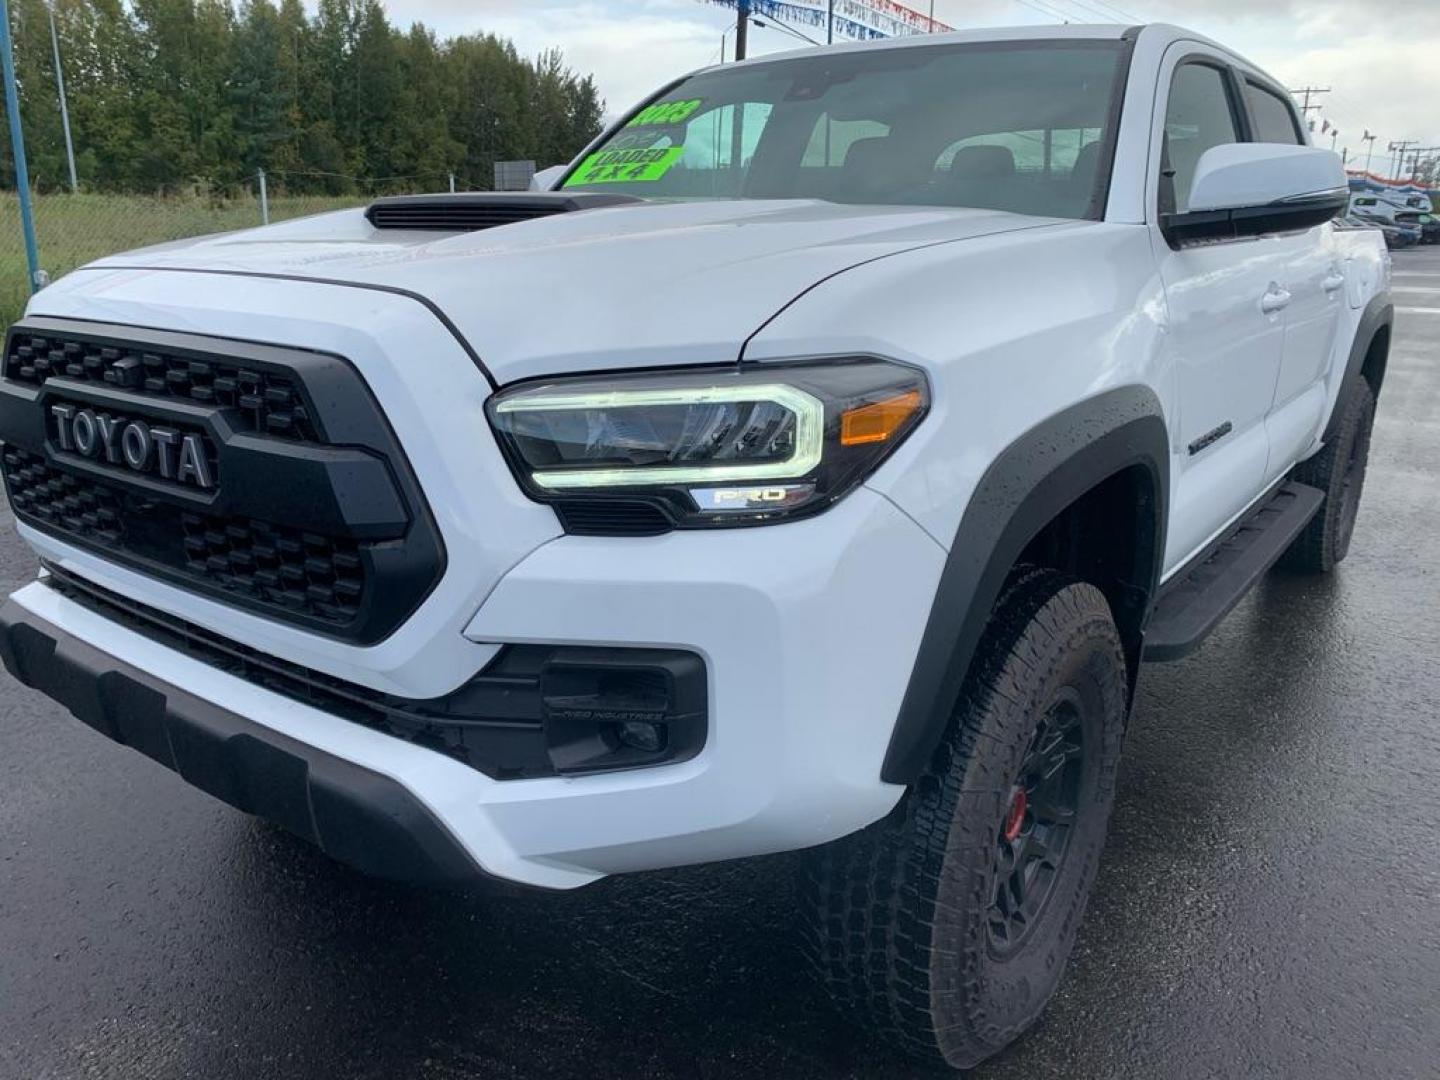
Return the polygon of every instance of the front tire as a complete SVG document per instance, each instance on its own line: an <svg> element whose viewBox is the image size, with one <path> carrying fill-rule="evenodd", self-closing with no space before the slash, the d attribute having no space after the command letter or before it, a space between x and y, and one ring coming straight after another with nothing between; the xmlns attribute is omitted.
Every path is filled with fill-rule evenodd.
<svg viewBox="0 0 1440 1080"><path fill-rule="evenodd" d="M1320 452L1298 465L1292 472L1293 479L1325 491L1325 499L1320 509L1281 557L1279 566L1288 571L1314 574L1329 573L1348 554L1364 484L1377 401L1366 380L1361 377L1337 407L1343 411L1333 437Z"/></svg>
<svg viewBox="0 0 1440 1080"><path fill-rule="evenodd" d="M967 1069L1002 1049L1036 1021L1057 985L1075 939L1102 849L1113 797L1128 700L1125 658L1107 601L1095 587L1051 570L1030 570L1014 577L994 610L944 740L926 771L891 815L873 827L815 853L803 893L809 916L808 950L818 975L841 1006L912 1055L931 1064Z"/></svg>

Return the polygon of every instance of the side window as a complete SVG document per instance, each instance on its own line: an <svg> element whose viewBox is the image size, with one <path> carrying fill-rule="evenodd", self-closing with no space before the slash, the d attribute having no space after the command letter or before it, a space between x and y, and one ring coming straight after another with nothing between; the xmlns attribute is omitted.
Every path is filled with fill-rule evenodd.
<svg viewBox="0 0 1440 1080"><path fill-rule="evenodd" d="M1183 212L1188 208L1192 182L1201 155L1212 147L1240 141L1226 75L1220 69L1201 63L1189 62L1178 67L1173 76L1165 119L1163 152L1166 159L1162 176L1161 209Z"/></svg>
<svg viewBox="0 0 1440 1080"><path fill-rule="evenodd" d="M1269 90L1247 80L1245 93L1255 127L1254 138L1258 142L1300 145L1304 143L1290 103Z"/></svg>

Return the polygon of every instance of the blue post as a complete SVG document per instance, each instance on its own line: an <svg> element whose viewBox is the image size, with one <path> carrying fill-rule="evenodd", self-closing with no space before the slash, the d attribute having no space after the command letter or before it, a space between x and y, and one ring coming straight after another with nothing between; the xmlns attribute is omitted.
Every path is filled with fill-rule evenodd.
<svg viewBox="0 0 1440 1080"><path fill-rule="evenodd" d="M31 291L38 291L41 278L22 131L11 39L8 5L8 0L0 0L0 63L3 67L7 113L13 151L17 191L28 265Z"/></svg>

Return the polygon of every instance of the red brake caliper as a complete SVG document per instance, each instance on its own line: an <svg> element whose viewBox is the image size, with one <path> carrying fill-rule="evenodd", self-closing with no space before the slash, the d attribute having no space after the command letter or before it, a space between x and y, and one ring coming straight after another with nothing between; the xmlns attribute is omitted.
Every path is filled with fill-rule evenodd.
<svg viewBox="0 0 1440 1080"><path fill-rule="evenodd" d="M1011 842L1017 837L1021 829L1028 801L1025 790L1021 788L1016 788L1012 797L1011 804L1004 821L1002 829L1002 836L1006 842Z"/></svg>

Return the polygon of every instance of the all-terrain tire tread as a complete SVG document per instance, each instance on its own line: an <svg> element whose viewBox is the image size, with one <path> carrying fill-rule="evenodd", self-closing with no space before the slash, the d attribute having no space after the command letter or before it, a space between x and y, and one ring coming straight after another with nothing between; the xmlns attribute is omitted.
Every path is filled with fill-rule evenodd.
<svg viewBox="0 0 1440 1080"><path fill-rule="evenodd" d="M1326 492L1326 497L1319 510L1278 560L1277 567L1290 573L1321 574L1330 572L1349 550L1340 548L1343 509L1339 503L1352 443L1358 437L1368 437L1375 410L1375 398L1366 380L1360 378L1339 407L1343 410L1334 438L1318 453L1295 467L1291 472L1292 479ZM1358 510L1359 493L1350 509L1352 514Z"/></svg>
<svg viewBox="0 0 1440 1080"><path fill-rule="evenodd" d="M1063 638L1083 626L1092 634L1099 619L1109 628L1115 670L1124 673L1124 654L1105 599L1098 589L1054 570L1019 568L1004 588L968 674L951 725L923 774L888 818L846 840L818 849L809 862L801 896L808 915L804 944L813 970L832 998L858 1021L925 1063L963 1067L979 1062L1020 1031L991 1032L999 1042L964 1039L937 1026L935 967L942 959L948 971L959 960L953 988L961 997L978 995L979 954L937 957L934 950L936 910L953 823L963 802L979 803L1010 783L1008 777L979 767L986 757L975 755L997 699L1015 691L1009 675L1036 666L1035 635ZM988 904L984 880L976 880L966 905L982 918ZM1038 1017L1038 1007L1019 1029Z"/></svg>

